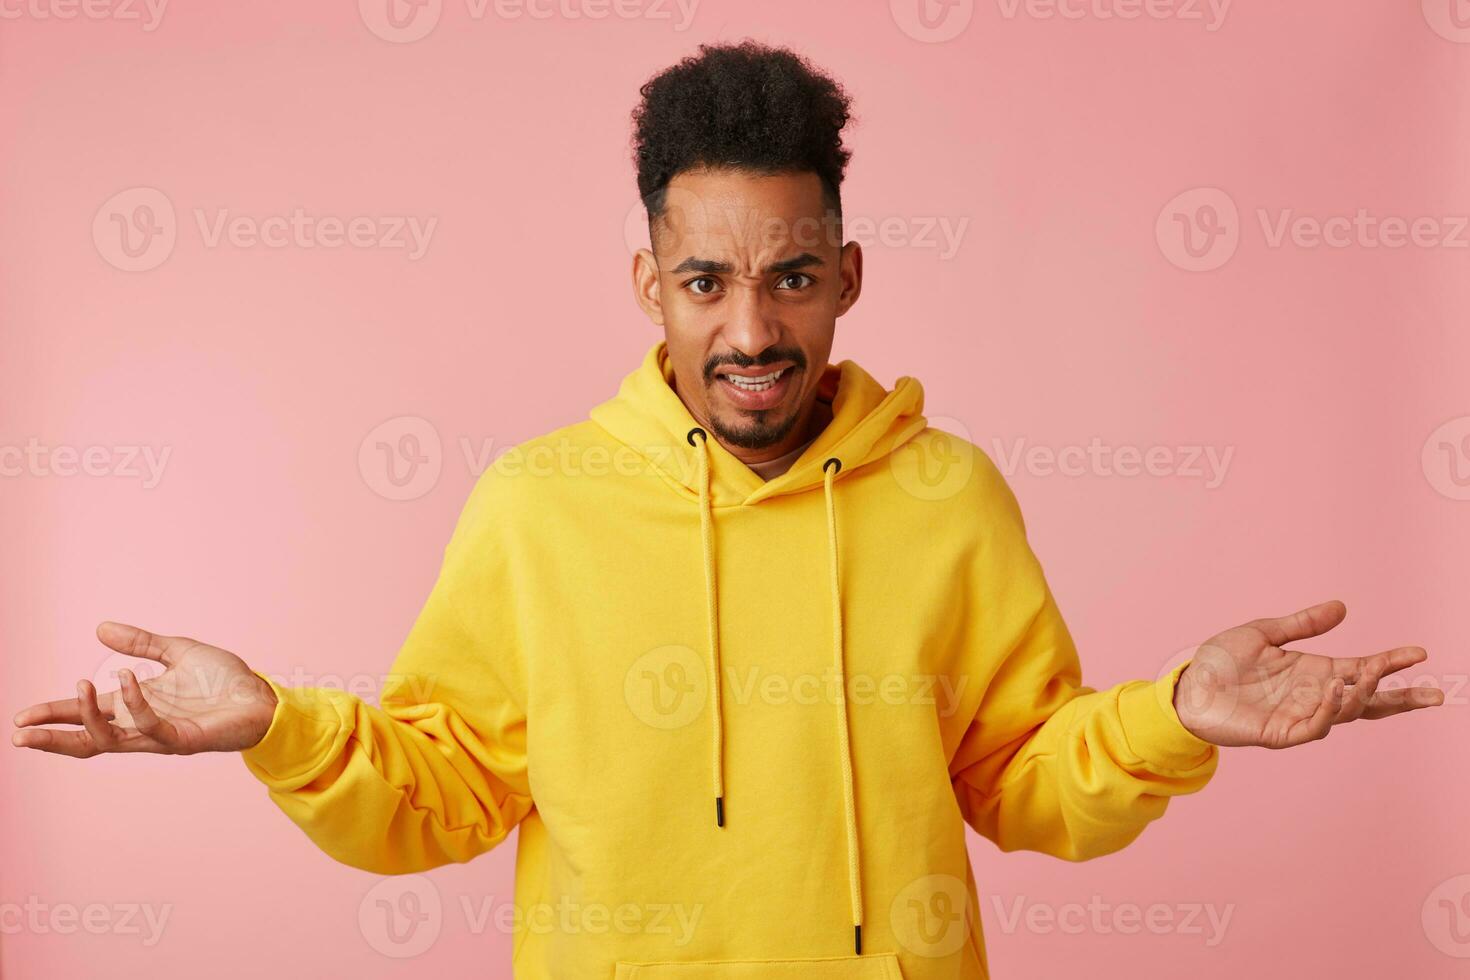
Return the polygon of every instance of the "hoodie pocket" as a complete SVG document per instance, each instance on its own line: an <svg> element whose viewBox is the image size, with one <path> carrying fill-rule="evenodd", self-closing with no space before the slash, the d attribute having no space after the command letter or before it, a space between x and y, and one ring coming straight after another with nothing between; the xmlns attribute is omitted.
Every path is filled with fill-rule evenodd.
<svg viewBox="0 0 1470 980"><path fill-rule="evenodd" d="M904 980L896 955L889 953L834 958L772 960L737 960L649 963L618 962L616 966L615 980Z"/></svg>

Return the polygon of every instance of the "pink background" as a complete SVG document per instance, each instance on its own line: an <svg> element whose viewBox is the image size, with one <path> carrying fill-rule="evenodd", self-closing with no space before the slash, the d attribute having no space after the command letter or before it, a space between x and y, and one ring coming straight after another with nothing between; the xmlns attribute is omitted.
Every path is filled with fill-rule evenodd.
<svg viewBox="0 0 1470 980"><path fill-rule="evenodd" d="M982 446L1208 447L1233 453L1225 477L1069 475L1023 466L1009 476L1095 687L1157 674L1175 654L1222 628L1337 596L1350 606L1347 623L1306 649L1349 656L1417 642L1432 655L1410 678L1446 687L1447 707L1346 729L1292 751L1226 750L1216 779L1120 854L1080 866L972 842L991 964L997 978L1044 977L1463 976L1470 948L1438 901L1469 892L1465 587L1470 578L1470 330L1469 232L1441 246L1271 244L1280 213L1432 219L1452 239L1454 217L1470 214L1470 30L1456 30L1446 2L1233 4L1224 17L1102 17L1128 1L1074 0L1075 20L999 0L951 8L943 42L914 27L913 4L703 0L685 31L670 6L632 17L511 17L446 0L432 32L408 44L374 35L374 2L171 4L153 31L136 20L40 17L55 0L30 0L0 23L0 364L0 445L107 449L111 476L59 475L39 465L0 478L0 630L6 715L105 667L92 627L107 617L218 642L267 671L337 685L385 672L432 581L443 545L474 475L461 441L493 451L586 415L658 336L630 298L627 220L636 202L626 123L641 81L705 40L761 39L795 45L847 84L857 103L846 211L896 228L885 243L867 231L866 292L839 327L836 349L887 382L908 373L924 381L930 414ZM8 928L0 937L5 980L73 976L506 976L511 937L464 914L511 898L513 846L428 876L443 905L438 939L414 960L385 957L359 926L360 904L379 879L321 856L232 757L62 759L0 747L0 905L172 907L159 943L114 927L98 935ZM437 218L428 250L208 244L193 214L288 215L297 207L312 215ZM1177 925L1199 904L1231 916L1222 938L1201 917L1163 933L1004 926L1017 901L1065 916L1073 905L1162 905ZM174 250L151 269L125 272L110 214L132 215L137 187L158 189L176 210ZM430 425L441 446L405 501L359 446L381 422L389 436ZM1209 271L1194 271L1169 229L1221 195L1173 197L1215 187L1239 210ZM126 446L171 451L156 487L123 472ZM968 221L957 252L924 228Z"/></svg>

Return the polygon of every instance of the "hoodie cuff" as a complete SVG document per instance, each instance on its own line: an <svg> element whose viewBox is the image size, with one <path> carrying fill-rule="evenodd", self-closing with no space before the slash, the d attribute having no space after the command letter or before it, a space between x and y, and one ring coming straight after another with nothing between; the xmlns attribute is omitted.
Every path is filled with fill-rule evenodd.
<svg viewBox="0 0 1470 980"><path fill-rule="evenodd" d="M1191 733L1179 719L1173 701L1177 680L1191 661L1185 661L1155 682L1140 682L1127 686L1119 695L1119 715L1127 742L1140 759L1158 770L1190 770L1204 765L1215 756L1217 746Z"/></svg>
<svg viewBox="0 0 1470 980"><path fill-rule="evenodd" d="M285 687L264 673L252 671L270 685L278 701L270 727L259 743L241 752L241 759L256 778L274 789L315 768L321 759L327 757L338 743L345 726L343 718L331 700L315 689Z"/></svg>

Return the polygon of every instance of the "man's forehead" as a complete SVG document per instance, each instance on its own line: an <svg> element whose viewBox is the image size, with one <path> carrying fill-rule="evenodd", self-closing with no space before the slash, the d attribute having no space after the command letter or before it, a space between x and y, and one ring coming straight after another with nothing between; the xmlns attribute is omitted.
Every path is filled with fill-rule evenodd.
<svg viewBox="0 0 1470 980"><path fill-rule="evenodd" d="M683 197L672 201L652 228L654 250L661 259L679 262L687 257L764 265L795 258L804 252L820 257L842 247L841 221L837 214L787 214L732 202L717 205L706 199Z"/></svg>
<svg viewBox="0 0 1470 980"><path fill-rule="evenodd" d="M654 224L663 234L675 239L698 239L707 248L749 249L757 247L777 247L790 242L805 248L832 236L840 220L823 193L820 179L813 173L756 174L729 170L698 170L679 173L664 190L662 211Z"/></svg>

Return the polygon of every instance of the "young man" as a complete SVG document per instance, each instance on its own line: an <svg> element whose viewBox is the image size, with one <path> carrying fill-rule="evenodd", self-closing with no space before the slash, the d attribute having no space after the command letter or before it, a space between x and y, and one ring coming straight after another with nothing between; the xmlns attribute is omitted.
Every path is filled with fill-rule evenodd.
<svg viewBox="0 0 1470 980"><path fill-rule="evenodd" d="M1376 692L1380 677L1425 659L1418 647L1339 661L1281 648L1332 629L1346 613L1338 602L1220 632L1164 677L1096 691L1082 685L1078 657L1003 477L978 448L925 425L920 383L905 377L888 390L851 360L828 364L836 322L860 297L863 253L840 235L848 99L839 86L790 52L748 44L706 48L648 82L635 115L638 180L655 245L633 261L635 297L665 337L586 420L516 446L479 480L446 550L441 574L397 659L379 709L340 691L284 688L220 648L106 622L97 635L111 649L165 663L162 676L101 697L84 681L75 697L21 711L15 744L57 753L238 751L284 812L333 858L380 874L409 873L476 857L520 827L517 907L600 911L601 930L551 916L516 935L514 971L521 978L980 978L988 974L964 825L998 844L1080 861L1123 848L1178 795L1200 790L1215 772L1220 745L1290 746L1324 737L1334 724L1441 703L1436 689ZM653 907L675 909L690 930L647 929Z"/></svg>

